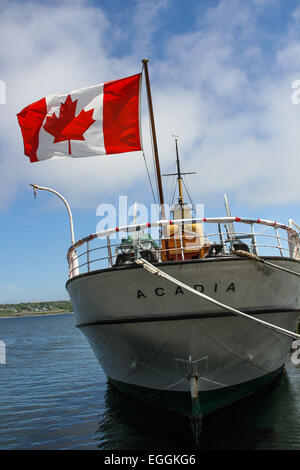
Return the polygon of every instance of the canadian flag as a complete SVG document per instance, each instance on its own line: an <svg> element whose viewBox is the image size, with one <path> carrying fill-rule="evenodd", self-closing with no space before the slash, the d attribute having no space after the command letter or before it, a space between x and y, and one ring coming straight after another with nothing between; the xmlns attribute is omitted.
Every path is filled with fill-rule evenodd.
<svg viewBox="0 0 300 470"><path fill-rule="evenodd" d="M35 162L51 158L64 157L85 157L129 152L141 150L140 107L141 73L136 75L90 87L73 91L68 94L50 95L24 108L17 116L24 142L24 153L29 157L31 162Z"/></svg>

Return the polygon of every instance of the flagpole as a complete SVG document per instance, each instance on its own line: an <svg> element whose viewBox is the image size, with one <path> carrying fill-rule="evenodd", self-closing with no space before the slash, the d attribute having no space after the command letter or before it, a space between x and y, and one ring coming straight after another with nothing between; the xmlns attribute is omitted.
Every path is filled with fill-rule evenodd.
<svg viewBox="0 0 300 470"><path fill-rule="evenodd" d="M153 146L155 161L157 180L159 194L160 206L161 218L166 221L166 215L165 210L163 190L162 181L159 158L157 142L156 134L152 101L148 68L149 59L145 58L146 59L142 59L143 66L145 73L145 78L147 93L149 109L152 137ZM163 251L166 261L169 261L169 247L168 234L166 236L162 242ZM164 226L163 230L166 228Z"/></svg>
<svg viewBox="0 0 300 470"><path fill-rule="evenodd" d="M143 64L145 73L145 78L147 93L149 109L151 127L152 135L153 146L155 161L158 187L160 204L161 208L161 213L162 219L166 220L166 216L165 211L163 190L162 181L159 158L157 142L155 126L153 109L149 77L148 66L149 59L142 59Z"/></svg>

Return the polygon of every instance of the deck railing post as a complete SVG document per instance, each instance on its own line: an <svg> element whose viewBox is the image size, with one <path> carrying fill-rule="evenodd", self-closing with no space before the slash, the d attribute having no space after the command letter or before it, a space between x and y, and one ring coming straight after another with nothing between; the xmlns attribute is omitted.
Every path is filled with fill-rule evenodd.
<svg viewBox="0 0 300 470"><path fill-rule="evenodd" d="M278 245L277 248L279 249L281 257L283 257L283 255L281 243L280 238L279 236L277 227L274 227L275 232L277 240Z"/></svg>
<svg viewBox="0 0 300 470"><path fill-rule="evenodd" d="M112 267L113 266L113 262L112 253L111 249L110 236L107 236L107 248L109 264L109 267Z"/></svg>
<svg viewBox="0 0 300 470"><path fill-rule="evenodd" d="M89 245L89 241L86 242L87 248L87 262L88 272L90 272L90 256Z"/></svg>
<svg viewBox="0 0 300 470"><path fill-rule="evenodd" d="M218 223L218 227L220 242L223 248L223 251L225 255L226 253L226 247L222 231L222 228L220 223Z"/></svg>
<svg viewBox="0 0 300 470"><path fill-rule="evenodd" d="M256 255L258 255L257 248L257 243L255 233L254 225L252 222L251 226L252 236L252 241L253 253Z"/></svg>

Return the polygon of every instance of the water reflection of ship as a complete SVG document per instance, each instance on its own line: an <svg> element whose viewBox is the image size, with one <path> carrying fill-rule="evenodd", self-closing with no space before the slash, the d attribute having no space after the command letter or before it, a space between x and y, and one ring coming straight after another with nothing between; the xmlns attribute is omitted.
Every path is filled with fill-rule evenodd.
<svg viewBox="0 0 300 470"><path fill-rule="evenodd" d="M159 410L155 407L147 406L123 394L108 381L105 396L105 409L99 418L99 426L95 437L99 450L144 450L154 448L156 451L162 449L169 449L175 445L177 449L191 446L189 423L182 416Z"/></svg>
<svg viewBox="0 0 300 470"><path fill-rule="evenodd" d="M238 402L233 405L207 417L206 425L200 437L197 448L202 450L215 449L228 449L232 446L239 449L251 449L265 445L276 449L284 438L283 433L286 417L296 415L297 400L293 395L293 386L287 373L283 373L279 376L263 390L259 391L247 400ZM99 450L140 450L155 449L155 451L164 450L176 447L176 449L193 449L194 446L189 437L189 427L187 421L182 417L154 407L145 406L141 403L121 393L107 381L105 396L105 409L99 418L99 426L95 437ZM281 413L284 408L286 413ZM244 426L246 421L249 426Z"/></svg>

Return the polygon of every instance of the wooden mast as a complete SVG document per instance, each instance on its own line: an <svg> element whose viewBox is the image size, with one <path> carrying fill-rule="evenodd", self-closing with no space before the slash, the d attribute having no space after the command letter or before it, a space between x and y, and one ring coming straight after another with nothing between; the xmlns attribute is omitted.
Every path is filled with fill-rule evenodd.
<svg viewBox="0 0 300 470"><path fill-rule="evenodd" d="M186 175L195 174L195 172L187 172L183 173L181 170L179 157L178 146L178 142L177 137L179 136L173 135L174 139L175 137L176 158L177 172L175 173L170 173L162 175L163 176L177 176L178 186L179 195L178 199L178 203L181 205L182 209L182 218L184 218L183 215L183 207L184 203L183 196L183 185L182 187L183 179L183 175Z"/></svg>
<svg viewBox="0 0 300 470"><path fill-rule="evenodd" d="M181 173L179 157L178 150L177 138L175 138L176 152L177 173L177 174L179 194L179 203L182 207L183 203L183 196L182 181L182 177ZM183 219L183 214L182 217Z"/></svg>
<svg viewBox="0 0 300 470"><path fill-rule="evenodd" d="M149 59L142 59L143 64L145 73L145 78L147 93L149 109L151 127L152 135L153 146L155 161L157 180L159 195L160 204L161 212L162 219L166 219L163 190L162 181L159 158L157 142L155 126L153 109L149 77L148 66Z"/></svg>

